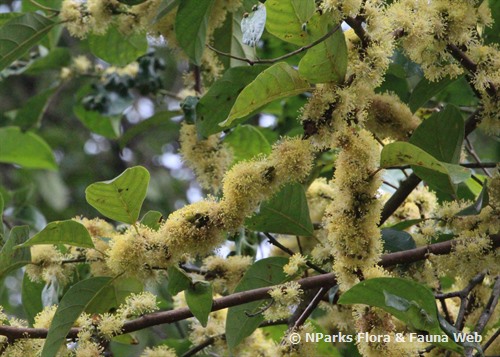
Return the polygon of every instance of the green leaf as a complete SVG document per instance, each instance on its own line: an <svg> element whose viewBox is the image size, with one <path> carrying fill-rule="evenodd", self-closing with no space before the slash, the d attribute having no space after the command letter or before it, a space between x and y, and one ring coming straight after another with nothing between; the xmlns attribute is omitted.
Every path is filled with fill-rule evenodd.
<svg viewBox="0 0 500 357"><path fill-rule="evenodd" d="M230 126L232 122L249 114L269 103L275 100L281 99L303 93L311 89L310 84L300 76L298 72L289 65L284 62L279 62L268 68L261 73L248 85L239 94L231 110L227 119L219 125L226 127Z"/></svg>
<svg viewBox="0 0 500 357"><path fill-rule="evenodd" d="M310 216L304 189L301 184L296 183L285 186L274 196L269 200L262 203L260 209L259 213L247 219L245 224L247 228L257 231L304 236L312 236L314 231Z"/></svg>
<svg viewBox="0 0 500 357"><path fill-rule="evenodd" d="M291 0L291 3L295 13L300 22L305 23L307 23L310 19L315 13L316 9L316 5L314 0Z"/></svg>
<svg viewBox="0 0 500 357"><path fill-rule="evenodd" d="M282 283L288 278L283 271L283 266L288 263L288 259L283 257L271 257L257 261L248 269L235 289L235 293ZM230 349L234 349L243 339L251 335L257 328L264 319L261 313L251 317L247 316L247 312L255 312L262 305L262 301L254 301L229 308L226 320L226 340Z"/></svg>
<svg viewBox="0 0 500 357"><path fill-rule="evenodd" d="M0 127L0 143L0 162L16 164L28 168L46 169L57 170L57 165L51 149L47 143L42 138L35 134L30 132L22 132L19 127Z"/></svg>
<svg viewBox="0 0 500 357"><path fill-rule="evenodd" d="M233 164L243 160L248 160L260 154L269 154L271 151L271 145L259 128L252 125L241 125L236 128L224 138L224 142L228 144L231 147L233 155Z"/></svg>
<svg viewBox="0 0 500 357"><path fill-rule="evenodd" d="M168 268L168 285L167 290L170 295L174 296L178 294L178 293L187 289L191 286L192 280L184 271L175 266L173 266Z"/></svg>
<svg viewBox="0 0 500 357"><path fill-rule="evenodd" d="M360 282L356 285L342 294L338 302L340 304L364 304L381 308L405 323L414 330L427 332L432 335L443 335L446 333L441 329L438 317L438 313L433 293L430 289L420 284L413 281L399 278L375 278ZM436 343L436 345L461 353L463 349L450 338L449 342Z"/></svg>
<svg viewBox="0 0 500 357"><path fill-rule="evenodd" d="M313 23L319 19L319 14L310 18L309 23L305 29L302 26L304 22L297 16L295 4L296 6L297 1L287 0L267 0L265 4L267 11L267 15L266 28L268 32L282 40L299 46L303 46L309 44L319 37L316 32L311 32L311 27L314 27ZM305 4L305 8L310 5Z"/></svg>
<svg viewBox="0 0 500 357"><path fill-rule="evenodd" d="M133 293L137 294L144 290L144 284L136 278L122 278L116 279L102 289L96 297L90 302L85 310L88 313L92 314L108 312L115 310L123 303L129 295Z"/></svg>
<svg viewBox="0 0 500 357"><path fill-rule="evenodd" d="M111 283L112 279L108 277L96 277L81 281L70 287L62 299L57 309L49 329L48 334L40 357L55 357L65 340L66 336L73 325L82 312L99 296L100 292L104 289Z"/></svg>
<svg viewBox="0 0 500 357"><path fill-rule="evenodd" d="M469 170L458 165L450 164L442 162L418 147L409 143L403 142L395 142L387 145L382 149L380 167L385 168L394 166L407 165L407 164L426 168L436 172L444 174L448 176L448 183L452 185L462 182L468 179L471 174Z"/></svg>
<svg viewBox="0 0 500 357"><path fill-rule="evenodd" d="M306 54L299 63L299 73L310 82L315 83L324 83L328 82L343 83L347 68L347 47L343 32L339 28L335 33L324 41L308 50Z"/></svg>
<svg viewBox="0 0 500 357"><path fill-rule="evenodd" d="M2 26L10 20L17 17L22 16L22 14L18 12L8 12L6 13L0 13L0 26Z"/></svg>
<svg viewBox="0 0 500 357"><path fill-rule="evenodd" d="M77 94L78 103L73 107L73 111L76 117L90 130L95 133L103 136L107 138L114 139L118 137L119 133L119 128L117 124L119 124L120 119L118 116L110 117L105 116L96 111L86 110L81 102L78 98L82 92L81 89ZM81 88L85 90L85 87Z"/></svg>
<svg viewBox="0 0 500 357"><path fill-rule="evenodd" d="M212 287L210 283L202 281L192 283L186 291L185 289L185 296L186 302L190 310L193 314L198 320L203 327L206 327L208 320L209 315L211 311L213 300L212 291Z"/></svg>
<svg viewBox="0 0 500 357"><path fill-rule="evenodd" d="M219 124L227 118L238 96L246 86L253 82L256 78L268 66L260 65L253 66L235 67L227 70L222 77L215 82L200 100L196 108L197 116L196 125L199 135L206 137L224 130Z"/></svg>
<svg viewBox="0 0 500 357"><path fill-rule="evenodd" d="M410 227L423 221L423 219L411 219L413 220L408 220L397 223L392 226L386 228L388 228L400 231L404 230Z"/></svg>
<svg viewBox="0 0 500 357"><path fill-rule="evenodd" d="M123 35L119 30L112 26L108 30L104 35L97 35L93 34L89 35L89 49L94 55L113 65L120 66L124 66L132 62L147 53L148 45L145 33L134 33L128 36Z"/></svg>
<svg viewBox="0 0 500 357"><path fill-rule="evenodd" d="M194 64L199 66L201 63L201 59L205 45L208 22L214 0L182 0L179 5L175 21L175 33L179 45Z"/></svg>
<svg viewBox="0 0 500 357"><path fill-rule="evenodd" d="M121 148L125 147L130 141L138 136L143 134L149 130L154 128L158 130L163 130L168 131L177 130L178 124L173 122L171 119L172 118L179 115L179 112L171 111L158 111L151 117L142 121L128 129L118 140L118 142Z"/></svg>
<svg viewBox="0 0 500 357"><path fill-rule="evenodd" d="M423 122L415 131L409 141L410 143L419 147L440 161L454 164L458 163L464 138L464 122L462 118L460 110L454 106L448 105L444 111L434 114L428 119ZM453 182L451 185L447 176L442 174L438 174L426 168L412 167L415 173L421 178L427 182L432 189L438 190L452 194L456 192L456 186Z"/></svg>
<svg viewBox="0 0 500 357"><path fill-rule="evenodd" d="M478 215L484 207L485 208L489 203L489 197L488 190L486 182L485 182L481 191L475 202L471 205L462 210L455 215L457 216L461 216Z"/></svg>
<svg viewBox="0 0 500 357"><path fill-rule="evenodd" d="M117 0L121 3L131 6L138 5L143 3L148 0Z"/></svg>
<svg viewBox="0 0 500 357"><path fill-rule="evenodd" d="M445 110L438 113L434 113L431 117L421 123L413 133L409 141L413 145L417 146L433 156L438 160L449 163L455 164L459 162L462 144L464 139L464 122L460 110L456 107L452 105L448 105Z"/></svg>
<svg viewBox="0 0 500 357"><path fill-rule="evenodd" d="M13 123L17 126L21 127L22 131L30 129L34 127L39 127L43 116L52 96L56 90L56 88L51 88L36 95L32 97L18 110Z"/></svg>
<svg viewBox="0 0 500 357"><path fill-rule="evenodd" d="M17 249L16 246L25 242L29 237L29 226L16 226L11 231L9 237L3 246L0 252L0 277L3 278L7 274L31 262L31 254L29 248L25 248Z"/></svg>
<svg viewBox="0 0 500 357"><path fill-rule="evenodd" d="M50 51L47 55L39 58L34 61L28 68L25 73L30 74L38 74L44 72L48 70L59 70L63 67L69 65L71 61L71 54L68 48L62 47L56 47Z"/></svg>
<svg viewBox="0 0 500 357"><path fill-rule="evenodd" d="M491 10L492 18L494 19L494 23L489 27L484 30L485 44L500 43L500 3L496 0L489 0L488 4ZM488 0L484 1L488 3Z"/></svg>
<svg viewBox="0 0 500 357"><path fill-rule="evenodd" d="M125 223L134 224L138 219L141 207L146 195L150 177L149 171L141 166L138 166L126 169L123 173L114 179L109 181L98 182L88 186L85 192L87 202L105 216L111 219Z"/></svg>
<svg viewBox="0 0 500 357"><path fill-rule="evenodd" d="M429 100L440 92L449 85L461 77L450 79L452 78L447 77L435 82L431 82L425 78L420 81L414 89L410 96L408 104L411 111L413 113L415 112Z"/></svg>
<svg viewBox="0 0 500 357"><path fill-rule="evenodd" d="M29 274L24 274L22 284L22 306L25 313L30 326L33 326L35 317L37 314L43 310L42 298L41 297L42 293L45 283L41 282L32 282L28 275Z"/></svg>
<svg viewBox="0 0 500 357"><path fill-rule="evenodd" d="M255 59L255 51L252 47L247 46L242 43L242 33L240 25L244 8L243 7L235 13L228 13L223 26L215 30L214 37L217 41L212 46L223 53L231 53L232 55L253 60ZM247 66L247 62L221 55L217 55L219 59L226 69L239 66Z"/></svg>
<svg viewBox="0 0 500 357"><path fill-rule="evenodd" d="M403 251L416 248L416 244L414 240L410 234L406 232L394 229L389 228L385 228L381 230L381 231L384 250L391 253L394 252Z"/></svg>
<svg viewBox="0 0 500 357"><path fill-rule="evenodd" d="M43 244L55 244L53 245L63 244L80 247L90 248L94 248L94 245L87 229L80 223L73 220L66 220L64 221L57 221L49 223L45 228L22 245L22 247Z"/></svg>
<svg viewBox="0 0 500 357"><path fill-rule="evenodd" d="M5 204L3 196L0 191L0 217L3 217L3 213ZM4 229L3 224L3 219L0 219L0 244L3 244Z"/></svg>
<svg viewBox="0 0 500 357"><path fill-rule="evenodd" d="M2 70L14 61L26 53L32 47L46 35L55 24L53 21L37 13L30 12L7 21L0 29L0 70Z"/></svg>
<svg viewBox="0 0 500 357"><path fill-rule="evenodd" d="M141 224L142 224L154 230L158 230L163 217L161 213L162 212L154 211L148 211L143 217L141 220Z"/></svg>

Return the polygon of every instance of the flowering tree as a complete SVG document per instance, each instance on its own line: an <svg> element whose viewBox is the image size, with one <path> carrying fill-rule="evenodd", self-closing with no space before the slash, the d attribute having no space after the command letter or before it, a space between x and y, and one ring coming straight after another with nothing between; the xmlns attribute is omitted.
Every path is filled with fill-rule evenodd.
<svg viewBox="0 0 500 357"><path fill-rule="evenodd" d="M500 176L498 171L500 120L500 2L493 0L266 0L14 0L0 6L0 146L1 276L5 284L1 296L0 351L7 356L202 356L392 356L499 355L500 351L500 256Z"/></svg>

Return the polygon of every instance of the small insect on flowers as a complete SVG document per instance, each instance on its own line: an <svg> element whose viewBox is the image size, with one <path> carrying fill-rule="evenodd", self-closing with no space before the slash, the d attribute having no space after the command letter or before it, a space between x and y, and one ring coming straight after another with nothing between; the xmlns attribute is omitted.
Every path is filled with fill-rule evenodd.
<svg viewBox="0 0 500 357"><path fill-rule="evenodd" d="M246 45L253 47L255 47L262 35L264 30L266 19L266 9L263 4L259 4L254 6L251 13L245 13L241 22L242 38L242 42Z"/></svg>

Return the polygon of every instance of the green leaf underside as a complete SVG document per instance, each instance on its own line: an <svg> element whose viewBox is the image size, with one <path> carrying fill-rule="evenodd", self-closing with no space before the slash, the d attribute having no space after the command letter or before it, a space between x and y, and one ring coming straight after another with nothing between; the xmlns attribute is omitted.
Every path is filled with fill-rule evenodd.
<svg viewBox="0 0 500 357"><path fill-rule="evenodd" d="M236 128L224 138L224 142L229 144L232 150L233 156L233 164L243 160L251 159L260 154L270 154L271 150L271 145L259 128L251 125L241 125Z"/></svg>
<svg viewBox="0 0 500 357"><path fill-rule="evenodd" d="M86 309L99 294L113 280L108 277L95 277L78 282L69 289L63 297L57 309L49 329L48 334L42 352L41 357L55 357L66 337L66 336L76 320Z"/></svg>
<svg viewBox="0 0 500 357"><path fill-rule="evenodd" d="M22 245L25 246L29 246L43 244L55 244L53 245L63 244L87 248L94 248L94 244L90 235L86 228L80 223L73 220L67 220L63 221L55 221L48 224L45 228Z"/></svg>
<svg viewBox="0 0 500 357"><path fill-rule="evenodd" d="M332 82L339 83L343 82L347 69L347 47L343 32L339 29L331 36L321 43L309 49L299 63L299 73L310 82L315 83L321 83Z"/></svg>
<svg viewBox="0 0 500 357"><path fill-rule="evenodd" d="M381 155L381 167L384 168L409 164L410 165L417 166L429 169L435 172L441 173L447 176L450 184L456 184L467 180L471 174L469 170L458 165L450 164L442 162L436 159L431 155L414 145L404 142L396 142L386 145L383 149Z"/></svg>
<svg viewBox="0 0 500 357"><path fill-rule="evenodd" d="M250 114L256 110L273 101L300 94L311 89L310 84L300 76L298 72L285 62L279 62L268 68L261 73L248 85L242 90L232 108L227 119L219 125L227 127L235 120Z"/></svg>
<svg viewBox="0 0 500 357"><path fill-rule="evenodd" d="M177 267L173 266L168 268L168 285L167 289L168 293L175 297L178 293L187 289L191 286L192 280L186 273Z"/></svg>
<svg viewBox="0 0 500 357"><path fill-rule="evenodd" d="M247 271L235 289L234 293L278 284L286 281L287 277L283 270L283 266L288 263L288 259L283 257L270 257L255 262ZM264 319L261 314L251 317L247 316L246 312L255 312L262 305L262 301L256 301L229 308L226 320L226 340L230 349L234 349L244 338L252 334Z"/></svg>
<svg viewBox="0 0 500 357"><path fill-rule="evenodd" d="M85 190L87 202L105 216L111 219L125 223L134 224L138 219L141 207L146 195L150 177L149 172L143 167L137 166L125 170L122 174L110 181L98 182L91 185Z"/></svg>
<svg viewBox="0 0 500 357"><path fill-rule="evenodd" d="M91 52L96 56L113 65L120 66L124 66L134 61L139 57L147 53L148 45L145 33L138 33L127 36L123 35L118 29L112 26L108 30L104 35L89 35L89 47Z"/></svg>
<svg viewBox="0 0 500 357"><path fill-rule="evenodd" d="M190 310L193 314L198 320L203 327L206 327L211 310L213 302L212 287L210 283L204 282L194 282L185 292L185 296L186 302Z"/></svg>
<svg viewBox="0 0 500 357"><path fill-rule="evenodd" d="M9 273L31 262L31 254L29 248L25 248L17 249L16 246L25 242L29 237L29 226L17 226L12 229L6 242L3 246L0 252L0 278L2 278Z"/></svg>
<svg viewBox="0 0 500 357"><path fill-rule="evenodd" d="M316 5L314 0L291 0L291 3L294 10L295 14L300 22L303 23L307 23L314 14L316 10Z"/></svg>
<svg viewBox="0 0 500 357"><path fill-rule="evenodd" d="M304 30L302 25L305 23L296 14L296 2L291 0L267 0L265 4L267 12L266 28L268 32L282 40L299 46L303 46L309 44L321 36L317 31L311 31L317 27L316 26L320 18L319 14L310 18L306 29ZM303 2L309 1L311 0L303 0ZM307 7L309 5L303 4Z"/></svg>
<svg viewBox="0 0 500 357"><path fill-rule="evenodd" d="M2 70L29 50L33 46L44 37L55 24L53 21L37 13L30 12L7 21L0 29L0 70Z"/></svg>
<svg viewBox="0 0 500 357"><path fill-rule="evenodd" d="M57 165L51 149L47 143L42 138L35 134L30 132L23 132L17 127L4 127L0 129L0 162L15 164L28 168L45 169L57 170Z"/></svg>
<svg viewBox="0 0 500 357"><path fill-rule="evenodd" d="M312 236L314 230L310 217L304 187L300 184L296 183L284 186L278 193L269 200L262 203L260 209L259 213L247 219L245 223L246 227L253 230L258 231L305 236Z"/></svg>
<svg viewBox="0 0 500 357"><path fill-rule="evenodd" d="M205 47L206 35L208 24L208 19L214 0L182 0L179 5L175 21L175 29L176 37L180 47L181 47L192 62L196 65L201 65L201 58Z"/></svg>
<svg viewBox="0 0 500 357"><path fill-rule="evenodd" d="M364 304L381 308L405 323L411 328L417 331L425 331L432 335L444 335L445 333L442 329L439 322L437 309L432 291L425 286L410 280L398 278L375 278L360 282L356 285L342 294L338 302L340 304ZM437 345L458 352L462 352L462 348L458 345L450 338L448 342L435 343Z"/></svg>
<svg viewBox="0 0 500 357"><path fill-rule="evenodd" d="M228 69L220 79L215 82L199 101L196 108L197 118L196 122L197 132L204 137L217 133L224 129L218 124L227 118L239 94L243 89L253 81L262 71L269 67L262 65L253 65L255 66L236 67Z"/></svg>

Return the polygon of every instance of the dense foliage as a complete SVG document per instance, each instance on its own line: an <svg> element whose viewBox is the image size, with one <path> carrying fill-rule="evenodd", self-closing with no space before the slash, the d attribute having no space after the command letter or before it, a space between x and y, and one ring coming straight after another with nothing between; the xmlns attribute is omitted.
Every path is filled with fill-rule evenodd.
<svg viewBox="0 0 500 357"><path fill-rule="evenodd" d="M2 245L0 253L0 353L6 356L358 356L500 355L500 175L499 171L500 97L500 1L493 0L14 0L0 4L0 234Z"/></svg>

